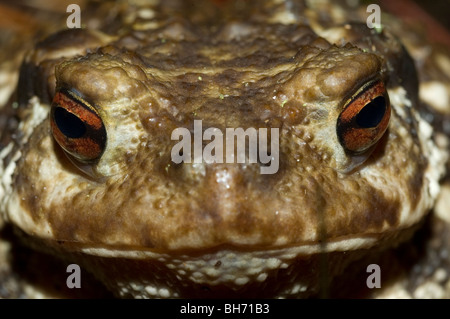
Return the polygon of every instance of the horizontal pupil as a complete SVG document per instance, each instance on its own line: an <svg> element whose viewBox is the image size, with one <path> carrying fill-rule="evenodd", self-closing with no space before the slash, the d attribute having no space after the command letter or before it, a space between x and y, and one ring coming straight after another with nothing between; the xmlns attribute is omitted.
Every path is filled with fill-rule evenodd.
<svg viewBox="0 0 450 319"><path fill-rule="evenodd" d="M78 138L83 137L86 131L86 127L83 121L73 114L69 112L63 108L57 107L54 112L54 118L55 122L59 129L66 137L71 138Z"/></svg>
<svg viewBox="0 0 450 319"><path fill-rule="evenodd" d="M378 96L366 105L356 116L356 123L362 128L372 128L377 126L382 120L385 114L386 108L386 102L384 96Z"/></svg>

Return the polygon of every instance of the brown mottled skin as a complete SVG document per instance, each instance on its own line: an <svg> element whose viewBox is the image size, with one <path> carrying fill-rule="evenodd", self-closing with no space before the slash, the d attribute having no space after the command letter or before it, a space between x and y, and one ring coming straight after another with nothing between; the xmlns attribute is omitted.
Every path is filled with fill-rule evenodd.
<svg viewBox="0 0 450 319"><path fill-rule="evenodd" d="M422 135L417 110L417 81L410 77L413 63L407 52L387 30L380 32L356 24L348 28L336 27L339 42L305 25L309 13L301 3L276 4L269 0L258 4L226 2L220 5L181 1L167 1L155 6L151 27L142 17L131 23L123 21L120 30L65 30L42 41L26 58L21 71L17 115L25 123L31 123L32 97L37 95L41 109L48 113L55 92L63 88L72 90L94 107L104 124L107 132L106 148L97 162L84 165L84 172L71 162L51 135L49 116L36 124L27 124L31 129L29 140L14 138L11 153L4 159L5 165L20 151L11 181L1 205L5 219L21 229L26 240L78 262L97 275L119 296L195 297L214 296L310 296L320 289L321 253L329 252L326 267L330 277L342 272L349 263L374 251L397 245L410 237L434 203L435 197L431 189L443 172L443 156L436 159L430 152L438 150L429 136ZM171 161L171 131L184 126L193 132L194 120L202 120L204 128L279 128L280 168L275 174L261 175L258 164L176 164ZM410 107L391 98L393 107L388 131L370 151L357 155L347 152L336 136L337 119L347 100L366 84L374 80L384 81L389 94L396 95L401 87ZM282 260L281 265L266 271L267 280L251 273L251 259L240 259L241 254ZM238 268L246 271L243 281L226 278ZM217 265L213 276L198 264ZM231 262L225 262L223 252L235 254ZM147 286L167 289L156 294ZM122 12L122 18L133 12L131 7ZM192 259L197 267L183 268ZM305 285L305 290L295 288L296 284Z"/></svg>

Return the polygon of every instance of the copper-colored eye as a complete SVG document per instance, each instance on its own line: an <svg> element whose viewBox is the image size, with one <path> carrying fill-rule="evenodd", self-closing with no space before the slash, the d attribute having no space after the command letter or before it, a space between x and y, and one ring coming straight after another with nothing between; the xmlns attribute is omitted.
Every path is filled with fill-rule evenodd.
<svg viewBox="0 0 450 319"><path fill-rule="evenodd" d="M389 123L391 112L389 98L385 87L383 81L374 81L362 87L346 104L337 121L337 135L342 146L350 153L359 154L367 150L378 142L385 132Z"/></svg>
<svg viewBox="0 0 450 319"><path fill-rule="evenodd" d="M60 89L55 95L52 104L50 121L52 133L57 143L70 155L77 160L83 163L89 163L94 162L99 159L105 149L106 141L106 129L100 117L95 109L74 92L66 89Z"/></svg>

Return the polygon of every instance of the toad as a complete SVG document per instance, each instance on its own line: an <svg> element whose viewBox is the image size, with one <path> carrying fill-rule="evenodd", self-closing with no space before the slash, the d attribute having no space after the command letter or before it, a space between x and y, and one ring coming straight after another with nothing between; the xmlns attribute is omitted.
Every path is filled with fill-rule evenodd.
<svg viewBox="0 0 450 319"><path fill-rule="evenodd" d="M2 131L0 209L6 223L14 225L23 240L33 247L77 263L92 273L119 297L306 297L320 294L325 282L345 272L353 262L408 241L436 203L447 157L443 133L438 141L434 128L421 114L414 60L390 30L370 29L364 23L326 24L311 3L290 1L238 2L163 1L141 7L136 4L123 5L114 20L97 27L59 31L42 40L26 56L21 67L16 98L5 105L3 113L17 120ZM223 132L230 128L276 130L277 172L260 174L265 162L248 162L249 143L241 151L246 161L174 161L172 131L182 128L193 133L195 121L201 121L203 133L212 127Z"/></svg>

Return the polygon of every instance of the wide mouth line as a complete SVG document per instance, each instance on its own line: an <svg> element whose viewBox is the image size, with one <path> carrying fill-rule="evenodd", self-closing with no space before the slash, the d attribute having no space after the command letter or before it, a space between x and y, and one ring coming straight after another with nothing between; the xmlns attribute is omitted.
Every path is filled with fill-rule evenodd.
<svg viewBox="0 0 450 319"><path fill-rule="evenodd" d="M229 252L240 254L272 255L278 252L284 252L300 256L305 255L303 256L342 251L354 250L372 247L376 242L380 234L367 234L367 235L356 237L344 237L325 242L310 242L296 243L288 245L273 246L252 245L242 246L227 244L201 248L199 247L195 248L189 247L173 249L167 248L159 248L141 247L134 245L99 245L85 244L73 241L58 241L54 240L52 246L61 247L68 251L81 251L87 254L106 257L125 258L137 259L156 258L161 255L178 256L197 256L214 255Z"/></svg>

